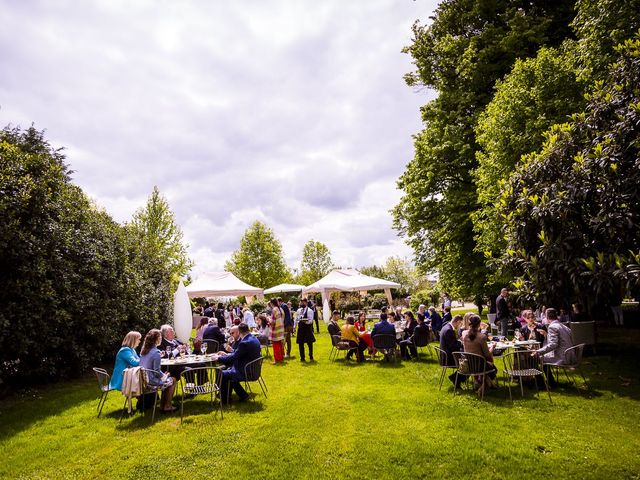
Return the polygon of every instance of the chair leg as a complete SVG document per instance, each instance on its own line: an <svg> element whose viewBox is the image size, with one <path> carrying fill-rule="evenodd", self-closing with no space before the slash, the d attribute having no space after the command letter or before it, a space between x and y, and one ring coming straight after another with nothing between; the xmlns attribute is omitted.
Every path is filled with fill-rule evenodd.
<svg viewBox="0 0 640 480"><path fill-rule="evenodd" d="M513 376L511 375L510 374L507 380L508 384L509 396L511 402L513 403L512 393L511 388L511 384L513 381Z"/></svg>
<svg viewBox="0 0 640 480"><path fill-rule="evenodd" d="M521 395L524 399L524 397L523 383L522 376L519 376L519 382L521 391Z"/></svg>
<svg viewBox="0 0 640 480"><path fill-rule="evenodd" d="M98 406L98 418L100 417L101 413L107 398L108 392L108 390L101 395Z"/></svg>
<svg viewBox="0 0 640 480"><path fill-rule="evenodd" d="M265 395L265 398L267 398L266 390L266 384L263 388L264 381L261 376L258 380L258 382L262 390L264 395Z"/></svg>
<svg viewBox="0 0 640 480"><path fill-rule="evenodd" d="M446 370L446 367L442 367L442 370L440 375L439 386L439 390L441 390L442 385Z"/></svg>
<svg viewBox="0 0 640 480"><path fill-rule="evenodd" d="M157 404L157 400L158 396L157 391L154 396L154 403L152 413L152 418L151 423L153 423L155 418L155 413Z"/></svg>

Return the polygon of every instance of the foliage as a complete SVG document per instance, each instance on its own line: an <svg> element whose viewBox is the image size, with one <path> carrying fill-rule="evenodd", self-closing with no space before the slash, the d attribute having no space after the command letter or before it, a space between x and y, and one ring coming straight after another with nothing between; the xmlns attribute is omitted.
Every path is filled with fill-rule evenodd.
<svg viewBox="0 0 640 480"><path fill-rule="evenodd" d="M256 315L264 311L265 311L266 305L266 301L257 299L252 302L249 306L249 307L253 312Z"/></svg>
<svg viewBox="0 0 640 480"><path fill-rule="evenodd" d="M393 211L395 228L406 237L415 254L417 265L425 271L439 270L442 286L458 296L468 296L485 288L487 272L485 268L483 255L476 250L470 213L477 209L477 196L472 174L477 166L476 153L478 149L474 131L478 116L491 99L495 82L509 72L516 59L534 56L541 45L558 46L569 33L568 25L572 17L573 1L515 1L449 0L441 3L431 24L425 27L416 22L413 28L413 43L404 50L412 56L416 71L405 76L408 85L432 87L438 91L438 97L422 108L422 118L426 128L414 138L415 156L397 183L405 194Z"/></svg>
<svg viewBox="0 0 640 480"><path fill-rule="evenodd" d="M385 306L388 306L388 302L385 293L376 293L366 298L371 309L380 309Z"/></svg>
<svg viewBox="0 0 640 480"><path fill-rule="evenodd" d="M255 221L245 232L240 242L240 247L232 255L231 259L225 263L225 270L234 273L238 278L251 285L261 288L268 288L288 281L291 275L284 260L282 246L272 230L260 221Z"/></svg>
<svg viewBox="0 0 640 480"><path fill-rule="evenodd" d="M384 279L400 284L400 288L391 290L394 298L403 298L409 295L417 286L419 282L419 278L416 269L411 263L411 262L404 258L391 256L387 260L384 267L385 275Z"/></svg>
<svg viewBox="0 0 640 480"><path fill-rule="evenodd" d="M438 306L439 301L440 297L440 289L434 284L431 288L422 289L415 292L411 295L410 304L410 308L415 312L421 304L425 305L426 307L433 306Z"/></svg>
<svg viewBox="0 0 640 480"><path fill-rule="evenodd" d="M585 112L574 116L572 122L552 128L540 154L529 155L509 180L499 204L507 231L509 249L503 263L521 273L516 286L530 299L536 297L543 303L557 305L577 299L584 304L619 296L622 280L614 275L615 271L628 272L627 280L634 280L634 269L626 264L630 253L640 252L640 191L637 187L640 182L640 37L618 48L618 58L605 82L599 82L590 96Z"/></svg>
<svg viewBox="0 0 640 480"><path fill-rule="evenodd" d="M310 240L304 245L303 250L300 271L299 282L304 285L310 285L328 274L334 267L331 257L330 251L326 245L318 241Z"/></svg>
<svg viewBox="0 0 640 480"><path fill-rule="evenodd" d="M496 94L479 118L476 128L477 139L481 149L477 154L478 166L474 174L480 207L472 214L477 244L476 249L488 259L496 258L506 249L506 242L496 206L496 200L499 196L501 187L520 162L521 156L536 151L542 146L545 132L554 124L566 122L570 115L584 109L583 86L576 80L576 70L573 60L574 49L567 47L564 52L549 48L541 48L536 57L517 60L512 71L501 81L496 82Z"/></svg>

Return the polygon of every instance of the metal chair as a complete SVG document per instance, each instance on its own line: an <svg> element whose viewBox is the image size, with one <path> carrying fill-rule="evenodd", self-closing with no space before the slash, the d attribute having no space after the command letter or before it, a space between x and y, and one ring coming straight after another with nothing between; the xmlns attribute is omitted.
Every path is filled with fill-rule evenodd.
<svg viewBox="0 0 640 480"><path fill-rule="evenodd" d="M427 330L427 332L418 332L417 334L415 331L412 340L418 354L416 357L416 360L420 360L419 359L420 348L427 347L427 351L430 352L429 347L428 349L429 343L429 338L430 334Z"/></svg>
<svg viewBox="0 0 640 480"><path fill-rule="evenodd" d="M503 355L503 359L505 366L504 371L509 391L509 397L512 402L511 382L515 381L519 382L522 396L524 397L523 378L533 378L536 388L536 393L539 393L536 377L542 376L550 401L552 401L546 376L542 364L542 358L538 356L532 356L530 350L517 350Z"/></svg>
<svg viewBox="0 0 640 480"><path fill-rule="evenodd" d="M170 384L154 385L149 384L149 375L152 374L155 376L162 376L164 373L154 370L140 367L139 372L139 383L141 387L141 394L143 406L143 413L144 411L144 403L145 395L150 394L154 394L154 401L152 413L152 418L151 422L153 423L155 418L155 412L157 404L158 392L161 392L170 386ZM124 414L125 408L130 400L130 398L125 398L122 414L120 420L121 421Z"/></svg>
<svg viewBox="0 0 640 480"><path fill-rule="evenodd" d="M112 389L110 386L110 376L107 371L101 368L93 368L94 373L95 373L97 378L98 384L101 394L97 408L98 414L98 419L100 415L106 401L108 394Z"/></svg>
<svg viewBox="0 0 640 480"><path fill-rule="evenodd" d="M206 350L208 354L212 354L216 353L220 350L220 346L218 341L217 340L209 339L203 339L202 344L202 345L207 344Z"/></svg>
<svg viewBox="0 0 640 480"><path fill-rule="evenodd" d="M263 357L260 357L254 360L253 360L246 364L244 369L245 379L245 387L251 392L250 382L258 382L266 398L267 396L267 388L263 378L261 374L261 369L263 361Z"/></svg>
<svg viewBox="0 0 640 480"><path fill-rule="evenodd" d="M549 364L550 367L556 370L558 375L559 370L564 371L567 381L574 384L578 388L576 382L571 380L568 373L572 373L571 377L575 377L576 370L579 372L583 380L585 386L589 389L590 387L581 369L582 357L585 344L579 344L565 350L564 355L564 363L559 365Z"/></svg>
<svg viewBox="0 0 640 480"><path fill-rule="evenodd" d="M332 350L330 352L330 360L336 361L334 360L337 358L338 352L343 351L345 352L345 359L347 354L351 350L355 350L355 348L351 346L348 341L343 341L340 335L331 335L332 346Z"/></svg>
<svg viewBox="0 0 640 480"><path fill-rule="evenodd" d="M440 376L439 383L439 389L441 389L443 382L447 369L457 369L457 364L448 364L447 356L445 351L436 346L432 346L436 352L438 356L439 364L442 369Z"/></svg>
<svg viewBox="0 0 640 480"><path fill-rule="evenodd" d="M205 367L188 368L183 371L180 376L180 384L182 393L180 409L181 413L181 424L183 420L184 401L187 396L210 395L211 402L212 406L216 397L219 401L221 417L223 420L223 413L221 395L221 382L222 376L217 372L222 370L223 366L203 366Z"/></svg>
<svg viewBox="0 0 640 480"><path fill-rule="evenodd" d="M261 346L261 350L262 349L266 350L264 356L266 357L270 357L269 346L269 340L267 336L262 335L257 336Z"/></svg>
<svg viewBox="0 0 640 480"><path fill-rule="evenodd" d="M395 363L397 356L397 348L396 335L388 334L377 334L372 336L373 345L376 350L383 352L385 359L389 360L390 357L393 357Z"/></svg>
<svg viewBox="0 0 640 480"><path fill-rule="evenodd" d="M480 391L481 401L484 397L486 376L495 371L495 367L490 369L487 368L487 361L483 356L476 354L465 352L453 352L454 360L456 364L456 376L454 384L454 396L456 392L458 383L458 376L463 375L467 378L480 377L481 386Z"/></svg>

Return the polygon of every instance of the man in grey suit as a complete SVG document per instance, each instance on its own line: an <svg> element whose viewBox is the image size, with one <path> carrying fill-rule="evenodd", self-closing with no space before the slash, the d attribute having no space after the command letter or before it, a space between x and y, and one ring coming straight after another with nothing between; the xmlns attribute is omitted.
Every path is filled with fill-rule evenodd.
<svg viewBox="0 0 640 480"><path fill-rule="evenodd" d="M543 355L543 362L550 387L556 385L551 370L550 365L560 365L573 362L575 358L566 358L565 351L573 346L573 341L570 328L563 324L559 321L557 311L553 308L546 309L546 318L549 323L547 330L547 338L543 347L531 355Z"/></svg>

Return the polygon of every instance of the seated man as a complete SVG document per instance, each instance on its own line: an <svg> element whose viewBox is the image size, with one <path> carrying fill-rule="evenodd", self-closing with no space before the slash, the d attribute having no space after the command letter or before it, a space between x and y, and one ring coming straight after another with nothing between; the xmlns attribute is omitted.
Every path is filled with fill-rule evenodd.
<svg viewBox="0 0 640 480"><path fill-rule="evenodd" d="M251 361L261 357L261 348L260 343L254 336L249 333L249 328L245 323L241 323L237 326L239 339L237 342L237 347L230 353L220 352L219 362L230 367L222 371L221 398L223 405L228 402L229 394L229 390L232 386L242 403L248 399L248 395L241 384L245 379L245 366Z"/></svg>
<svg viewBox="0 0 640 480"><path fill-rule="evenodd" d="M174 328L170 325L166 324L161 326L160 330L162 336L162 340L158 348L162 352L167 352L168 349L170 349L169 357L177 357L181 352L186 351L186 346L179 340L175 336Z"/></svg>
<svg viewBox="0 0 640 480"><path fill-rule="evenodd" d="M456 365L453 356L453 352L457 352L462 351L462 345L457 336L455 329L459 327L463 318L461 315L456 315L452 320L444 325L440 333L440 348L446 355L446 365ZM456 376L455 372L448 378L453 382L455 382ZM458 384L462 383L465 378L458 374Z"/></svg>
<svg viewBox="0 0 640 480"><path fill-rule="evenodd" d="M559 321L557 311L553 308L546 309L546 317L548 324L546 337L547 337L545 345L540 349L532 353L532 355L543 355L543 363L548 382L550 386L555 386L556 384L551 371L550 365L561 365L567 363L571 363L576 359L570 358L565 358L565 350L573 346L572 334L570 328Z"/></svg>
<svg viewBox="0 0 640 480"><path fill-rule="evenodd" d="M375 344L375 336L383 334L392 335L396 339L396 331L394 325L388 322L386 313L380 313L380 322L375 323L374 327L371 333L371 337ZM389 361L389 357L388 353L384 353L386 361Z"/></svg>
<svg viewBox="0 0 640 480"><path fill-rule="evenodd" d="M215 318L211 318L208 325L203 333L203 342L210 340L215 340L218 344L218 349L222 349L225 343L226 339L224 334L218 326L218 320ZM216 353L211 351L208 353Z"/></svg>
<svg viewBox="0 0 640 480"><path fill-rule="evenodd" d="M340 314L337 310L333 312L333 313L329 323L327 326L329 334L332 336L339 335L341 335L341 328L338 323L339 318L340 320Z"/></svg>
<svg viewBox="0 0 640 480"><path fill-rule="evenodd" d="M433 307L429 307L429 311L430 313L429 317L431 322L430 326L436 340L440 338L441 330L443 325L443 321L441 316L437 313L435 307L431 306Z"/></svg>

